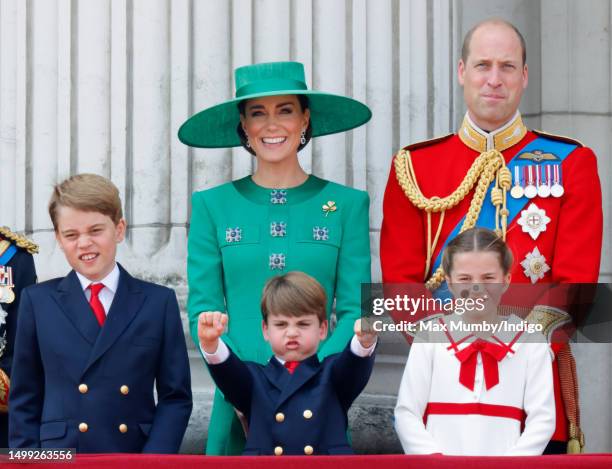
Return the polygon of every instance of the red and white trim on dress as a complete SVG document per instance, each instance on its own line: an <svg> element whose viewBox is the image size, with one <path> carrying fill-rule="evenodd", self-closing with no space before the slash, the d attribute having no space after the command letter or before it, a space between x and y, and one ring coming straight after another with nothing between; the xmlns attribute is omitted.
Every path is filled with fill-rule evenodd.
<svg viewBox="0 0 612 469"><path fill-rule="evenodd" d="M523 409L517 407L501 405L478 403L455 403L429 402L422 417L425 425L429 415L481 415L485 416L506 418L518 420L523 426L526 418L526 414Z"/></svg>

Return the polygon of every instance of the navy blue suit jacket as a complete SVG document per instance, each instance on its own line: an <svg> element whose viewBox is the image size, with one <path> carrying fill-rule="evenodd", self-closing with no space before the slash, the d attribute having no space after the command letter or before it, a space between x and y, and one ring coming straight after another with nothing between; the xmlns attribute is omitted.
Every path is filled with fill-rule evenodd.
<svg viewBox="0 0 612 469"><path fill-rule="evenodd" d="M353 452L347 439L348 411L352 403L368 382L374 362L374 355L364 358L359 357L352 353L348 344L343 353L327 356L321 364L315 354L305 360L290 374L280 362L273 357L266 365L242 361L232 352L227 360L222 363L208 366L214 380L229 402L247 416L249 429L243 455L273 455L276 447L282 448L282 454L304 455L306 446L312 447L314 454L352 454Z"/></svg>
<svg viewBox="0 0 612 469"><path fill-rule="evenodd" d="M189 366L183 330L175 294L170 289L133 278L121 266L119 283L104 326L100 329L74 271L67 276L26 288L22 294L18 323L9 405L9 442L11 447L76 448L77 452L125 452L174 453L178 452L192 409ZM157 391L158 403L154 402L154 385Z"/></svg>

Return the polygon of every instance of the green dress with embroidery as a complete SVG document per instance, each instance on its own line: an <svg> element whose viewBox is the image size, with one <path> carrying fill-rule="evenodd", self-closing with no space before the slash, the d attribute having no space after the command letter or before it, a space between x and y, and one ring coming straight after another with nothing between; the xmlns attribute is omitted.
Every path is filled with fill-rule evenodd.
<svg viewBox="0 0 612 469"><path fill-rule="evenodd" d="M353 323L360 315L361 283L370 283L369 200L367 193L315 177L311 175L301 186L284 190L269 189L256 185L250 176L193 194L191 223L188 246L188 279L189 287L188 310L191 335L197 345L197 318L201 311L228 311L229 323L223 339L241 359L265 364L273 354L262 336L260 303L263 286L270 277L295 270L303 271L317 279L325 289L328 298L327 309L329 318L335 298L336 325L319 348L319 358L339 352L345 347L353 333ZM243 431L232 407L216 390L209 429L206 453L210 455L240 454L244 443Z"/></svg>

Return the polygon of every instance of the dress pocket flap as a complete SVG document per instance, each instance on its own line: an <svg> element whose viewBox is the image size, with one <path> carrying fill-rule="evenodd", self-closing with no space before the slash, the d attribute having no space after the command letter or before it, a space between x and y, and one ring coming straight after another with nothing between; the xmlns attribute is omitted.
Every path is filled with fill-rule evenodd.
<svg viewBox="0 0 612 469"><path fill-rule="evenodd" d="M227 224L220 227L217 232L217 236L218 244L220 248L231 246L238 246L246 244L260 243L260 227L256 225Z"/></svg>
<svg viewBox="0 0 612 469"><path fill-rule="evenodd" d="M339 248L342 240L342 227L339 223L330 221L331 222L327 222L304 224L298 228L298 242L303 243L310 243L326 245L331 245Z"/></svg>

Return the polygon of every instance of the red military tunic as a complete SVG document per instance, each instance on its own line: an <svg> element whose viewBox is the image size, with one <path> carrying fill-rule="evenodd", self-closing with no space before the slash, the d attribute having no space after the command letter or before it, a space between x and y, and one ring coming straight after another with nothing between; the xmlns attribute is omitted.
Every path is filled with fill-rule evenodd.
<svg viewBox="0 0 612 469"><path fill-rule="evenodd" d="M570 142L579 145L561 163L564 192L563 197L536 197L526 204L526 209L533 201L551 220L535 240L518 225L519 215L509 222L506 240L514 255L514 264L512 270L512 283L532 283L520 263L537 247L550 269L536 283L596 283L598 278L601 250L603 221L600 183L597 171L597 162L593 151L577 142ZM488 134L477 128L467 116L458 133L407 147L410 152L416 180L423 195L428 198L448 196L458 187L476 158L484 151L495 148L501 151L507 164L523 148L538 137L536 133L525 129L518 112L513 120L500 129ZM380 254L384 283L412 283L423 282L427 248L427 213L413 205L400 186L393 165L384 196ZM432 265L445 240L469 209L474 189L458 205L446 211L439 242L433 252ZM568 432L565 411L561 398L556 359L553 365L557 414L557 426L553 439L567 442ZM432 213L432 239L438 226L440 213ZM568 142L567 138L545 135L550 138ZM488 196L483 204L492 204Z"/></svg>

